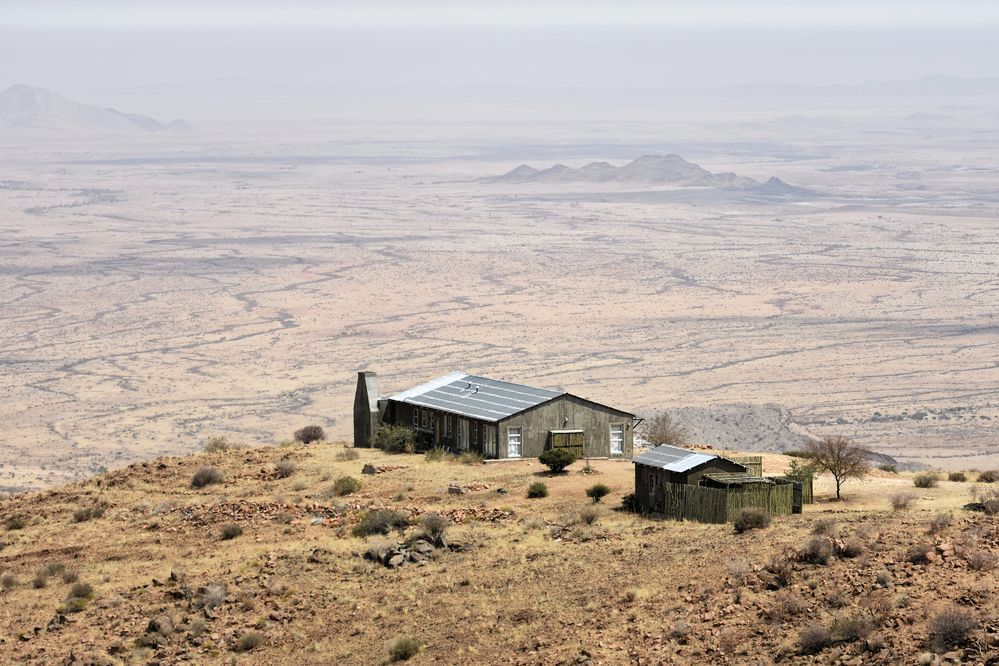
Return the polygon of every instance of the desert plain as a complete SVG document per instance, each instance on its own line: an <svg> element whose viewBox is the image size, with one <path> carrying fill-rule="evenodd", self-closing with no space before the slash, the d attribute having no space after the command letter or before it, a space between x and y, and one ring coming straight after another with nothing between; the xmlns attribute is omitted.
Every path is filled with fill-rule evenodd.
<svg viewBox="0 0 999 666"><path fill-rule="evenodd" d="M758 111L737 119L642 120L607 132L583 121L535 125L327 126L304 137L197 135L171 139L31 141L4 135L0 169L0 491L46 487L147 458L195 451L210 434L249 444L276 443L305 423L321 423L333 439L348 438L356 370L375 370L387 394L455 369L568 391L645 415L660 409L702 410L701 422L723 406L779 406L793 431L844 435L901 461L945 469L999 467L999 166L994 159L999 121L989 106L957 105L927 114L896 105L863 115L813 108L781 118ZM644 155L674 154L711 171L787 183L787 191L678 186L643 182L518 181L495 178L525 163L541 170L560 162L575 168L599 160L620 166ZM758 451L783 447L736 421L739 442L702 442Z"/></svg>

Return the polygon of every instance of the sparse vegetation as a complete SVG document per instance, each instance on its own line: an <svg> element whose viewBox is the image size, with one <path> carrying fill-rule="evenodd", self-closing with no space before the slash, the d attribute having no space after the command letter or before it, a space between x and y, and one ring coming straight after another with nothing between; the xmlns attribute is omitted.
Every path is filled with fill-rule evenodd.
<svg viewBox="0 0 999 666"><path fill-rule="evenodd" d="M539 456L539 460L543 465L547 466L552 474L558 474L564 472L565 469L576 461L576 456L572 451L561 448L553 448L545 451Z"/></svg>
<svg viewBox="0 0 999 666"><path fill-rule="evenodd" d="M424 537L437 546L442 547L446 545L446 532L452 523L448 518L438 513L427 513L420 517L419 523Z"/></svg>
<svg viewBox="0 0 999 666"><path fill-rule="evenodd" d="M411 453L415 452L416 434L412 428L399 424L381 424L376 433L374 443L376 447L387 453L400 454Z"/></svg>
<svg viewBox="0 0 999 666"><path fill-rule="evenodd" d="M635 512L637 509L637 505L635 495L634 493L627 493L622 497L621 508L626 511L631 512Z"/></svg>
<svg viewBox="0 0 999 666"><path fill-rule="evenodd" d="M19 582L16 576L10 573L6 573L0 577L0 587L5 590L10 590L18 586Z"/></svg>
<svg viewBox="0 0 999 666"><path fill-rule="evenodd" d="M667 412L661 411L646 419L639 428L639 436L652 446L668 445L680 447L686 446L688 442L688 435L686 430L677 424Z"/></svg>
<svg viewBox="0 0 999 666"><path fill-rule="evenodd" d="M394 529L402 530L410 524L409 517L402 513L387 509L367 511L361 515L358 522L352 530L354 536L364 537L378 534L385 535Z"/></svg>
<svg viewBox="0 0 999 666"><path fill-rule="evenodd" d="M897 466L893 464L882 464L878 466L879 470L887 473L896 474L898 473Z"/></svg>
<svg viewBox="0 0 999 666"><path fill-rule="evenodd" d="M584 506L579 512L579 519L584 525L591 525L596 523L600 516L600 511L595 506L589 505L591 506Z"/></svg>
<svg viewBox="0 0 999 666"><path fill-rule="evenodd" d="M836 520L829 518L825 518L817 521L813 527L812 533L816 535L835 536L838 530Z"/></svg>
<svg viewBox="0 0 999 666"><path fill-rule="evenodd" d="M909 562L915 564L925 564L929 562L931 554L934 552L934 546L931 544L914 544L908 548L905 555L905 559Z"/></svg>
<svg viewBox="0 0 999 666"><path fill-rule="evenodd" d="M855 536L850 536L843 540L836 548L836 552L839 557L850 559L857 557L863 554L866 549L865 543L859 538Z"/></svg>
<svg viewBox="0 0 999 666"><path fill-rule="evenodd" d="M527 493L527 497L532 499L548 497L548 489L545 483L539 481L537 482L533 482L529 487Z"/></svg>
<svg viewBox="0 0 999 666"><path fill-rule="evenodd" d="M221 531L221 536L222 540L231 540L243 535L243 528L237 524L226 524Z"/></svg>
<svg viewBox="0 0 999 666"><path fill-rule="evenodd" d="M274 464L275 475L279 478L283 479L292 476L297 469L296 463L290 459L286 458L283 458Z"/></svg>
<svg viewBox="0 0 999 666"><path fill-rule="evenodd" d="M817 654L827 647L832 644L832 635L830 629L823 625L819 624L811 624L803 629L800 633L798 639L798 646L801 653L806 655Z"/></svg>
<svg viewBox="0 0 999 666"><path fill-rule="evenodd" d="M595 503L599 503L602 499L604 497L610 494L611 490L608 486L602 483L591 485L586 491L586 495Z"/></svg>
<svg viewBox="0 0 999 666"><path fill-rule="evenodd" d="M740 534L753 529L762 529L768 527L771 521L771 517L765 510L753 507L742 508L736 515L733 524L736 533Z"/></svg>
<svg viewBox="0 0 999 666"><path fill-rule="evenodd" d="M468 465L475 465L484 464L485 458L481 453L470 451L464 451L457 457L460 463Z"/></svg>
<svg viewBox="0 0 999 666"><path fill-rule="evenodd" d="M970 612L957 606L953 606L936 614L928 623L930 646L938 651L943 652L951 648L965 644L970 639L971 633L978 627L978 622Z"/></svg>
<svg viewBox="0 0 999 666"><path fill-rule="evenodd" d="M5 525L6 529L11 531L23 529L26 525L26 520L21 516L17 515L13 515L6 518Z"/></svg>
<svg viewBox="0 0 999 666"><path fill-rule="evenodd" d="M923 472L925 473L920 473L913 477L913 482L916 487L925 489L937 487L939 479L938 475L934 472Z"/></svg>
<svg viewBox="0 0 999 666"><path fill-rule="evenodd" d="M804 599L799 594L786 590L781 590L774 597L770 605L765 608L764 612L770 622L776 625L784 622L788 619L804 612L807 608L807 604Z"/></svg>
<svg viewBox="0 0 999 666"><path fill-rule="evenodd" d="M86 522L103 516L108 507L108 505L106 501L100 499L87 506L74 511L72 517L72 521L76 523Z"/></svg>
<svg viewBox="0 0 999 666"><path fill-rule="evenodd" d="M950 472L948 475L948 481L953 482L967 482L967 475L963 472Z"/></svg>
<svg viewBox="0 0 999 666"><path fill-rule="evenodd" d="M349 476L341 476L335 480L328 492L328 496L335 497L341 497L353 494L359 491L361 487L361 482L353 477Z"/></svg>
<svg viewBox="0 0 999 666"><path fill-rule="evenodd" d="M326 440L326 435L324 429L318 425L310 425L299 429L294 432L294 439L299 442L306 445L319 441Z"/></svg>
<svg viewBox="0 0 999 666"><path fill-rule="evenodd" d="M447 460L451 458L451 454L445 449L439 447L435 447L426 451L424 455L426 461L431 462L439 462Z"/></svg>
<svg viewBox="0 0 999 666"><path fill-rule="evenodd" d="M813 564L819 564L823 565L827 564L832 557L833 553L833 542L829 537L821 536L812 536L806 543L799 556L801 561Z"/></svg>
<svg viewBox="0 0 999 666"><path fill-rule="evenodd" d="M974 571L990 571L996 567L999 558L994 554L984 550L973 550L967 553L966 558L969 568Z"/></svg>
<svg viewBox="0 0 999 666"><path fill-rule="evenodd" d="M850 440L841 436L830 436L816 442L809 442L806 446L805 450L808 460L818 468L828 472L834 477L836 488L836 498L841 500L841 485L848 480L862 478L870 471L866 460L867 452L857 446Z"/></svg>
<svg viewBox="0 0 999 666"><path fill-rule="evenodd" d="M929 522L927 530L930 535L935 535L940 533L950 526L953 517L949 514L940 513L934 516Z"/></svg>
<svg viewBox="0 0 999 666"><path fill-rule="evenodd" d="M417 640L410 638L401 638L394 641L389 647L389 657L392 662L407 661L418 654L421 646Z"/></svg>
<svg viewBox="0 0 999 666"><path fill-rule="evenodd" d="M220 483L224 480L224 475L222 471L213 467L202 467L197 470L192 479L191 484L191 488L200 488L215 484Z"/></svg>
<svg viewBox="0 0 999 666"><path fill-rule="evenodd" d="M896 493L890 496L889 500L893 511L900 511L908 509L911 503L915 498L914 494L907 492L902 492L900 493Z"/></svg>
<svg viewBox="0 0 999 666"><path fill-rule="evenodd" d="M874 628L871 620L868 616L861 614L853 614L849 615L843 615L834 619L831 628L831 633L833 638L838 641L845 642L855 642L866 638Z"/></svg>

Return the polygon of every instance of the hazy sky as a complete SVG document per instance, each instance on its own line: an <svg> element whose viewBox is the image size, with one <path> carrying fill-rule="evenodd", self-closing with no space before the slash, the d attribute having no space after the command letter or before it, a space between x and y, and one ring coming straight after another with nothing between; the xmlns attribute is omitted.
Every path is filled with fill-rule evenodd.
<svg viewBox="0 0 999 666"><path fill-rule="evenodd" d="M216 85L228 91L290 90L351 90L355 99L390 100L407 97L408 91L444 89L456 97L501 96L506 89L529 89L542 96L562 88L601 90L635 89L661 91L763 81L821 84L914 78L936 74L969 77L995 77L999 54L999 1L822 1L815 0L608 2L542 0L493 2L385 1L296 2L99 0L79 2L0 0L0 89L17 82L48 87L96 102L146 90L199 92Z"/></svg>

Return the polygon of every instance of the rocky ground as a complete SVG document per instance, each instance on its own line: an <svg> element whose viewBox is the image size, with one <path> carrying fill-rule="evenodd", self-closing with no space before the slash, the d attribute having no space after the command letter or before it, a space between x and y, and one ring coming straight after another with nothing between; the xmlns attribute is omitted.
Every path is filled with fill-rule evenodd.
<svg viewBox="0 0 999 666"><path fill-rule="evenodd" d="M999 518L961 508L994 485L942 480L933 488L914 488L912 475L873 471L866 480L846 483L844 502L830 501L832 480L819 477L816 502L801 515L776 518L768 527L737 534L732 526L656 521L616 509L634 481L630 462L595 461L589 474L579 462L567 474L549 478L535 460L484 465L352 451L336 443L235 450L158 459L47 491L21 494L0 501L0 662L33 664L312 663L371 664L409 657L413 663L524 664L788 663L863 664L999 663L999 612L995 564L999 549ZM376 523L375 515L415 523L372 536L356 536L357 525ZM195 489L191 480L202 467L218 469L222 480ZM600 505L590 502L583 491L599 481L612 489ZM789 459L765 454L765 472L781 472ZM548 497L527 499L527 487L538 480L547 485Z"/></svg>

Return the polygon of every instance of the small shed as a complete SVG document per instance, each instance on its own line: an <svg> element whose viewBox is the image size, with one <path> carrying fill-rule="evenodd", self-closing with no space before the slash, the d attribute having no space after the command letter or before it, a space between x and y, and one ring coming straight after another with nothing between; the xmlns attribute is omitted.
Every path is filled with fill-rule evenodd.
<svg viewBox="0 0 999 666"><path fill-rule="evenodd" d="M635 458L635 509L643 513L654 511L661 489L667 484L674 484L698 486L706 473L749 475L749 471L746 466L723 457L667 445L661 445Z"/></svg>

